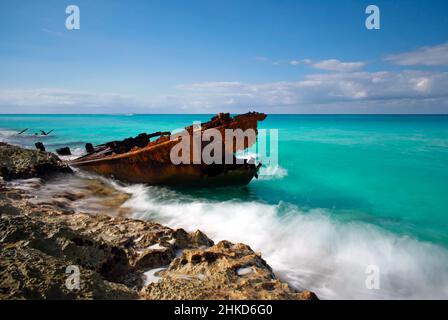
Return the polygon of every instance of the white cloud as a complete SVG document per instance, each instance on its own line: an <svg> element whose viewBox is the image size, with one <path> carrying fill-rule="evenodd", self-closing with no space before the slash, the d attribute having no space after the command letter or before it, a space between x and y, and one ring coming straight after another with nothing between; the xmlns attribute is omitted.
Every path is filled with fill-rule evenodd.
<svg viewBox="0 0 448 320"><path fill-rule="evenodd" d="M308 59L296 60L298 59L286 60L288 59L278 60L273 60L266 57L258 56L260 57L255 57L255 60L262 62L268 63L276 66L281 65L290 65L294 66L303 65L308 65L312 63L312 60Z"/></svg>
<svg viewBox="0 0 448 320"><path fill-rule="evenodd" d="M184 109L194 112L201 110L213 112L221 110L228 110L236 112L248 106L255 106L259 109L269 112L314 112L318 106L326 105L330 109L338 105L336 112L344 112L349 105L351 112L356 112L356 104L360 112L364 111L373 113L388 112L387 106L394 106L393 112L429 112L426 107L435 106L438 112L448 113L448 72L403 71L401 72L360 72L320 74L310 75L300 81L263 83L217 82L198 83L180 86L180 92L170 98L182 102ZM411 108L409 106L415 107L417 111Z"/></svg>
<svg viewBox="0 0 448 320"><path fill-rule="evenodd" d="M56 31L51 30L46 28L42 28L42 31L50 35L57 36L59 37L63 35L62 32Z"/></svg>
<svg viewBox="0 0 448 320"><path fill-rule="evenodd" d="M150 100L114 94L87 92L58 89L0 90L0 113L153 113L213 113L223 111L239 113L250 109L273 113L424 113L448 113L448 72L422 71L392 72L340 72L309 75L298 81L288 81L257 83L233 82L212 82L185 84L174 88L172 94L154 98Z"/></svg>
<svg viewBox="0 0 448 320"><path fill-rule="evenodd" d="M40 88L36 89L20 90L21 89L12 90L0 90L0 112L35 113L43 112L48 113L107 113L126 112L131 108L135 113L139 110L144 110L148 111L153 105L132 97L115 94L87 92L53 88Z"/></svg>
<svg viewBox="0 0 448 320"><path fill-rule="evenodd" d="M255 57L257 61L270 63L275 66L284 65L290 65L294 66L303 65L311 65L313 68L322 70L331 71L346 72L355 71L360 69L365 66L365 62L343 62L339 60L335 59L331 59L319 61L314 62L313 60L309 59L305 59L299 60L295 59L291 60L272 60L268 58L264 57Z"/></svg>
<svg viewBox="0 0 448 320"><path fill-rule="evenodd" d="M385 60L393 63L398 65L409 66L448 66L448 43L439 45L422 47L415 50L398 54L389 55Z"/></svg>
<svg viewBox="0 0 448 320"><path fill-rule="evenodd" d="M330 71L348 72L358 70L362 68L366 64L363 62L341 62L340 60L334 59L327 59L329 60L325 60L314 63L312 63L313 68Z"/></svg>

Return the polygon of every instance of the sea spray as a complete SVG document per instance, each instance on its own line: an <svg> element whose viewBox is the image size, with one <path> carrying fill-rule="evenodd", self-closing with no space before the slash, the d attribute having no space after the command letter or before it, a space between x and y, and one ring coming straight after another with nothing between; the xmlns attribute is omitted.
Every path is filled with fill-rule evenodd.
<svg viewBox="0 0 448 320"><path fill-rule="evenodd" d="M395 235L370 224L350 221L343 222L334 220L330 211L321 209L305 210L288 203L269 204L252 200L237 200L211 201L204 197L176 191L166 188L137 185L128 186L121 183L92 175L79 172L74 176L63 180L57 179L43 184L37 179L12 181L13 187L32 188L39 199L50 201L63 190L67 188L76 193L84 189L82 198L71 203L75 209L93 213L106 211L112 215L114 211L104 206L104 191L100 197L87 193L86 185L90 183L101 184L101 189L113 193L111 187L131 196L123 205L124 209L135 218L160 222L172 227L181 227L191 231L200 229L217 242L224 239L248 244L256 251L260 251L279 277L299 289L310 289L323 299L342 298L357 299L444 298L448 297L448 251L442 247L410 238ZM366 286L367 271L370 266L377 266L380 272L380 290L370 289Z"/></svg>
<svg viewBox="0 0 448 320"><path fill-rule="evenodd" d="M175 227L180 227L190 230L200 229L216 241L225 239L235 242L243 242L250 245L254 250L262 252L263 256L273 268L277 275L299 289L305 288L314 291L323 299L342 298L357 299L446 298L448 294L448 251L442 247L410 238L397 236L365 223L348 222L344 223L336 221L330 217L330 212L319 209L305 211L291 204L281 203L274 205L253 201L249 202L235 201L214 202L206 200L192 198L187 195L164 188L135 185L122 188L133 196L123 205L131 209L135 218L153 220ZM380 269L381 285L379 290L366 288L366 268L375 264Z"/></svg>
<svg viewBox="0 0 448 320"><path fill-rule="evenodd" d="M268 165L266 166L262 166L260 169L258 178L261 180L277 180L282 179L288 175L288 171L284 168L278 165Z"/></svg>
<svg viewBox="0 0 448 320"><path fill-rule="evenodd" d="M131 187L132 192L141 190L141 197L135 194L128 205L135 201L139 210L128 209L137 216L162 221L168 221L191 230L201 228L214 240L225 239L245 242L263 253L264 258L275 268L277 274L292 283L316 290L322 298L339 297L427 297L447 298L447 268L446 249L448 245L448 201L448 116L326 115L269 115L261 127L279 129L279 165L287 171L286 176L269 180L253 180L247 188L202 192L205 196L186 196L182 193L163 188ZM33 134L39 129L56 130L43 141L48 150L63 146L84 148L86 142L98 144L146 132L178 128L197 120L207 120L209 115L136 115L131 117L118 115L1 115L0 122L0 140L34 149L34 143L43 139ZM380 264L380 290L366 290L366 263ZM113 213L94 198L88 197L74 202L75 209ZM65 181L48 192L48 200L55 191L84 189L84 185L71 181ZM28 135L17 135L23 128L29 128ZM413 237L434 243L432 246ZM390 234L372 225L387 229ZM304 208L326 208L309 210ZM413 238L399 236L406 234Z"/></svg>

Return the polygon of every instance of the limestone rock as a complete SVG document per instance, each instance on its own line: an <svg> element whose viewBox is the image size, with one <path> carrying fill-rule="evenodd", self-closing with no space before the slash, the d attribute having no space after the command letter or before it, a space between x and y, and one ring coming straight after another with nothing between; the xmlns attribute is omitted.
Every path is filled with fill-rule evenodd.
<svg viewBox="0 0 448 320"><path fill-rule="evenodd" d="M70 290L65 283L69 274L65 274L67 266L72 265L73 262L60 257L58 258L28 246L26 242L18 242L1 248L0 256L0 299L117 299L134 299L138 298L137 293L124 285L107 281L102 278L98 273L92 270L83 268L80 269L80 288Z"/></svg>
<svg viewBox="0 0 448 320"><path fill-rule="evenodd" d="M297 292L287 284L277 279L268 264L248 246L240 243L234 244L227 241L221 241L216 245L205 250L187 250L183 252L182 256L175 259L165 271L161 272L161 279L157 282L150 284L142 290L142 295L149 299L294 299L307 300L318 299L313 293L307 291Z"/></svg>
<svg viewBox="0 0 448 320"><path fill-rule="evenodd" d="M269 266L259 253L255 253L249 246L222 241L216 244L200 231L189 233L182 229L175 230L156 223L99 214L69 213L57 207L29 203L23 191L5 188L0 182L0 299L134 299L138 298L153 299L318 299L312 292L298 292L276 277ZM70 265L79 266L81 273L81 290L68 290L65 286L66 275L65 270ZM144 286L144 272L166 266L160 274L160 281Z"/></svg>
<svg viewBox="0 0 448 320"><path fill-rule="evenodd" d="M55 172L68 172L72 171L53 154L40 151L28 150L0 143L0 299L222 299L295 299L310 300L318 298L310 291L298 292L276 277L271 268L261 256L246 245L222 241L216 244L199 230L190 233L182 229L175 230L157 223L109 215L111 211L129 198L128 194L121 194L99 182L89 184L89 190L107 201L103 206L105 212L94 214L83 213L69 205L87 195L81 192L62 188L50 198L36 199L39 193L10 187L15 183L2 181L18 178L45 177ZM78 266L80 273L80 289L68 289L65 283L68 276L66 268L73 265ZM146 286L144 272L166 268L156 274L161 279Z"/></svg>
<svg viewBox="0 0 448 320"><path fill-rule="evenodd" d="M72 172L69 166L65 164L54 154L42 151L25 149L4 143L0 143L0 175L4 180L19 179L23 179L35 177L46 177L58 173L65 173Z"/></svg>
<svg viewBox="0 0 448 320"><path fill-rule="evenodd" d="M123 299L138 298L137 290L143 286L143 271L167 265L175 258L177 251L213 243L202 232L188 233L181 229L174 230L156 223L102 215L93 215L81 213L68 214L58 208L31 204L23 196L23 191L9 189L0 183L2 190L0 198L0 299L14 299L18 298L31 299L49 298L54 299ZM77 265L81 271L81 289L77 291L67 290L65 286L65 268L71 265Z"/></svg>

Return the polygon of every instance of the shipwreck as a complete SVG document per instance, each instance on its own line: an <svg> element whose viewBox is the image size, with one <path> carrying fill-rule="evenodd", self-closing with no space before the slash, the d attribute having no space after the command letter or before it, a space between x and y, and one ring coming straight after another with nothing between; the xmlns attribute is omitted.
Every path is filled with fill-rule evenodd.
<svg viewBox="0 0 448 320"><path fill-rule="evenodd" d="M267 117L264 113L250 112L245 114L233 116L227 113L221 113L199 126L192 125L184 128L182 132L174 134L167 132L143 133L135 137L125 139L121 141L113 141L94 147L91 143L86 144L86 154L68 162L72 166L104 176L132 183L144 183L152 185L163 185L179 187L215 187L248 184L257 174L261 164L249 159L236 159L235 153L246 149L255 143L258 132L258 122L263 120ZM255 133L255 137L243 136L243 140L239 142L234 139L230 141L222 139L218 157L223 161L215 161L211 163L201 158L197 159L197 150L201 152L216 139L217 134L224 138L229 130L244 132L250 131ZM184 161L179 163L173 160L173 148L179 149L179 143L185 143L186 136L192 147L182 150L182 157ZM199 134L203 136L213 135L215 138L208 141L194 139Z"/></svg>

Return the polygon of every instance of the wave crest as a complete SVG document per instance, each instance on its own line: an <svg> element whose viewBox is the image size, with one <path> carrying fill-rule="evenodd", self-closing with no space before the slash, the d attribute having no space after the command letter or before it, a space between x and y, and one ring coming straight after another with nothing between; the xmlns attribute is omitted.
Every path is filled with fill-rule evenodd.
<svg viewBox="0 0 448 320"><path fill-rule="evenodd" d="M288 175L288 170L278 165L269 165L265 167L261 167L259 173L259 179L262 180L278 180L282 179Z"/></svg>
<svg viewBox="0 0 448 320"><path fill-rule="evenodd" d="M125 204L134 214L135 218L158 221L175 228L181 227L190 230L201 229L216 241L225 239L235 242L243 242L251 246L254 250L262 252L264 257L273 268L277 275L299 289L305 288L314 291L321 298L355 299L448 298L448 251L442 247L406 237L400 237L364 223L342 223L331 218L328 212L318 209L305 211L291 204L281 203L274 205L257 202L246 202L234 201L216 202L194 199L168 189L138 185L123 188L133 195ZM369 265L377 265L380 271L380 290L369 290L366 286L366 270Z"/></svg>

